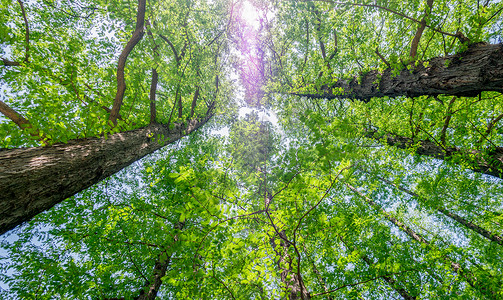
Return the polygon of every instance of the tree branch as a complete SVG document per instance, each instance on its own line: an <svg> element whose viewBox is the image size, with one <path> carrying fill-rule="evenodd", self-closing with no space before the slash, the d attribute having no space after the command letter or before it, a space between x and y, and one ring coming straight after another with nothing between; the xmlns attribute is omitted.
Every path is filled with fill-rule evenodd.
<svg viewBox="0 0 503 300"><path fill-rule="evenodd" d="M411 270L406 270L404 271L396 272L378 276L365 280L356 283L348 284L344 285L326 292L319 293L312 295L312 297L324 295L329 294L341 289L358 285L373 281L380 279L378 278L388 277L392 275L396 275L408 272Z"/></svg>
<svg viewBox="0 0 503 300"><path fill-rule="evenodd" d="M503 93L503 44L489 44L479 43L471 46L463 53L441 57L437 57L409 69L405 68L399 71L398 75L394 74L395 70L389 68L381 72L377 70L372 70L360 76L355 76L329 83L320 90L312 92L294 92L290 94L311 98L334 99L353 99L367 102L374 97L397 97L401 96L414 97L424 95L439 95L444 94L456 96L473 97L484 91L494 91ZM304 89L309 90L309 85Z"/></svg>
<svg viewBox="0 0 503 300"><path fill-rule="evenodd" d="M128 56L136 45L142 38L144 34L143 30L145 17L146 5L146 0L138 0L138 7L137 14L136 27L131 38L126 45L119 57L118 65L117 70L117 91L109 118L114 127L116 125L120 110L123 100L126 88L125 76L124 72L127 59Z"/></svg>
<svg viewBox="0 0 503 300"><path fill-rule="evenodd" d="M432 10L433 0L427 0L427 8L425 9L425 13L422 19L411 44L410 55L411 59L415 59L416 55L417 55L417 51L421 37L427 25L426 24L426 20L431 12Z"/></svg>
<svg viewBox="0 0 503 300"><path fill-rule="evenodd" d="M156 120L156 92L158 80L158 73L156 69L152 67L152 75L150 91L149 97L150 99L150 124L158 122Z"/></svg>
<svg viewBox="0 0 503 300"><path fill-rule="evenodd" d="M458 147L445 147L438 143L432 142L428 139L417 141L412 140L411 138L398 135L392 133L388 133L384 135L378 134L377 131L368 131L366 137L381 141L390 146L394 146L401 149L413 149L415 154L428 156L444 160L455 159L460 159L468 164L468 168L474 171L503 179L503 147L496 147L493 149L487 149L484 151L473 149L462 149Z"/></svg>
<svg viewBox="0 0 503 300"><path fill-rule="evenodd" d="M489 240L493 241L503 246L503 238L469 221L455 213L452 212L441 206L437 208L437 211L454 220L462 225L467 228L475 232ZM411 191L396 184L379 176L376 176L377 178L386 183L405 193L418 199L426 203L426 200L422 197L416 193ZM364 173L369 173L363 170L362 170Z"/></svg>
<svg viewBox="0 0 503 300"><path fill-rule="evenodd" d="M376 8L387 11L394 14L402 17L414 22L421 24L421 21L418 20L399 12L383 6L374 4L364 4L356 3L342 2L327 0L299 0L297 1L306 2L317 2L315 1L330 3L335 5L352 6L365 7ZM442 34L445 35L457 38L464 42L463 38L457 33L455 34L449 33L433 27L427 24L424 25L432 30Z"/></svg>
<svg viewBox="0 0 503 300"><path fill-rule="evenodd" d="M0 112L13 122L22 130L28 132L32 136L37 138L41 142L49 140L45 136L41 136L38 129L34 128L32 124L18 112L7 105L7 104L0 100Z"/></svg>
<svg viewBox="0 0 503 300"><path fill-rule="evenodd" d="M29 62L30 37L29 26L25 11L23 2L21 0L17 0L20 6L25 26L25 55L24 62L27 63ZM3 58L1 58L2 61L4 66L20 66L21 64L20 62L16 61L11 61L7 59Z"/></svg>
<svg viewBox="0 0 503 300"><path fill-rule="evenodd" d="M177 62L178 65L180 62L180 58L176 49L172 43L168 38L161 34L158 35L163 39L163 40L167 42L171 49L175 57L175 61Z"/></svg>
<svg viewBox="0 0 503 300"><path fill-rule="evenodd" d="M379 52L378 48L376 48L375 52L381 60L385 63L388 68L391 68L391 65L390 64L383 55Z"/></svg>
<svg viewBox="0 0 503 300"><path fill-rule="evenodd" d="M20 5L25 25L25 57L24 62L27 63L29 62L29 51L30 47L29 43L30 39L29 35L30 35L29 31L29 27L25 11L23 3L21 0L18 0L19 5Z"/></svg>
<svg viewBox="0 0 503 300"><path fill-rule="evenodd" d="M192 118L194 114L195 108L197 104L197 102L199 95L199 91L200 89L198 85L194 94L191 106L190 118Z"/></svg>
<svg viewBox="0 0 503 300"><path fill-rule="evenodd" d="M444 125L441 131L440 136L440 140L444 148L445 146L446 148L446 135L447 129L449 125L452 118L453 113L452 111L452 107L454 103L457 98L455 95L450 101L448 105L447 112L447 116L446 114Z"/></svg>

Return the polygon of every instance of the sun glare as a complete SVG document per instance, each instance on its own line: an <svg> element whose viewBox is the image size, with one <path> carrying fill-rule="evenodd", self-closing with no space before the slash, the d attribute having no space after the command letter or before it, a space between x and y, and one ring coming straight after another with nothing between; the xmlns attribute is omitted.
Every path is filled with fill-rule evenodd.
<svg viewBox="0 0 503 300"><path fill-rule="evenodd" d="M253 27L257 30L258 29L260 24L259 19L259 14L257 8L252 4L248 1L244 1L242 8L242 17L247 23L248 24Z"/></svg>

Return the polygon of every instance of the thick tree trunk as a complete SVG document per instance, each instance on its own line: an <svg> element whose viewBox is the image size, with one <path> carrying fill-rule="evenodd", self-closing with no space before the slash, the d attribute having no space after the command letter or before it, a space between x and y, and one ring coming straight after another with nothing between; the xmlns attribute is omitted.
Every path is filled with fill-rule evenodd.
<svg viewBox="0 0 503 300"><path fill-rule="evenodd" d="M360 77L355 77L335 82L321 90L314 93L293 93L297 95L313 98L345 98L361 100L367 102L373 97L382 97L387 96L392 97L405 96L412 97L424 95L436 95L445 94L457 96L473 97L484 91L492 91L503 92L503 44L488 44L479 43L470 46L465 52L444 57L434 58L425 63L421 63L411 69L404 68L395 77L391 68L386 69L383 73L373 70ZM338 88L340 92L334 92Z"/></svg>
<svg viewBox="0 0 503 300"><path fill-rule="evenodd" d="M459 159L466 163L469 168L473 171L497 177L503 179L503 147L500 147L483 152L479 150L471 149L466 149L464 150L458 147L444 147L428 140L414 141L413 139L389 133L384 136L380 135L375 131L367 132L367 137L378 140L383 141L387 144L402 149L415 149L415 154L430 156L435 158L444 160L449 159Z"/></svg>
<svg viewBox="0 0 503 300"><path fill-rule="evenodd" d="M67 198L85 189L160 148L177 140L195 130L207 122L211 115L200 121L193 120L186 126L178 126L173 130L169 130L166 126L158 124L152 124L146 127L112 135L107 138L93 138L73 140L66 144L58 144L48 147L41 147L0 150L0 234L28 220Z"/></svg>

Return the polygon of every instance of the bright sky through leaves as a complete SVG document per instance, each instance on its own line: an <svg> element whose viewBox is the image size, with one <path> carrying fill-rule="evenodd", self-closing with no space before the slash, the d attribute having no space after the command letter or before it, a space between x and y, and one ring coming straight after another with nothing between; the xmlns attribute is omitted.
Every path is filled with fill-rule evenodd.
<svg viewBox="0 0 503 300"><path fill-rule="evenodd" d="M257 8L252 4L248 1L244 1L243 3L242 10L242 16L245 21L257 31L260 25L260 22L259 17L260 19L260 14Z"/></svg>
<svg viewBox="0 0 503 300"><path fill-rule="evenodd" d="M0 10L0 79L4 95L0 96L0 214L0 291L1 299L343 299L503 299L503 104L503 3L499 1L416 0L300 1L235 0L31 1L3 1Z"/></svg>

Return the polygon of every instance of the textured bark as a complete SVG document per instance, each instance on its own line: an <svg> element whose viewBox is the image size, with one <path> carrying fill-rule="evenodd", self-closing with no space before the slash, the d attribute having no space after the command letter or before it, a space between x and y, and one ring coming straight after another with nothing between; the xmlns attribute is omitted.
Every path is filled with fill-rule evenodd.
<svg viewBox="0 0 503 300"><path fill-rule="evenodd" d="M367 132L367 137L385 142L387 145L394 146L401 149L414 149L415 154L430 156L435 158L444 160L451 159L459 159L466 163L469 168L473 171L497 177L503 179L503 147L498 147L484 152L479 150L471 149L462 149L458 147L444 147L428 140L422 140L414 142L413 139L389 133L384 136L380 135L375 131Z"/></svg>
<svg viewBox="0 0 503 300"><path fill-rule="evenodd" d="M41 147L0 150L0 234L30 219L37 214L46 210L67 198L113 174L141 158L195 130L207 122L211 114L202 120L190 122L186 127L178 126L173 130L169 130L164 125L154 124L143 128L112 135L107 138L94 138L73 140L66 144L58 144L48 147Z"/></svg>
<svg viewBox="0 0 503 300"><path fill-rule="evenodd" d="M424 95L436 95L445 94L457 96L473 97L484 91L492 91L503 92L503 44L488 44L478 43L470 46L465 52L449 56L433 58L426 63L421 63L409 70L406 68L401 70L397 76L393 76L393 71L390 67L381 73L375 70L370 71L360 78L356 77L338 81L314 93L293 93L297 95L313 98L325 98L329 99L340 98L346 98L360 100L367 102L373 97L394 97L403 96L414 97ZM340 89L341 93L333 93L334 89Z"/></svg>
<svg viewBox="0 0 503 300"><path fill-rule="evenodd" d="M126 87L125 76L124 72L127 59L128 56L136 45L142 38L144 34L143 30L145 17L146 4L146 0L138 0L138 5L136 26L132 36L126 45L119 57L118 65L117 70L117 91L111 111L109 119L112 123L116 124L117 120L123 100Z"/></svg>

